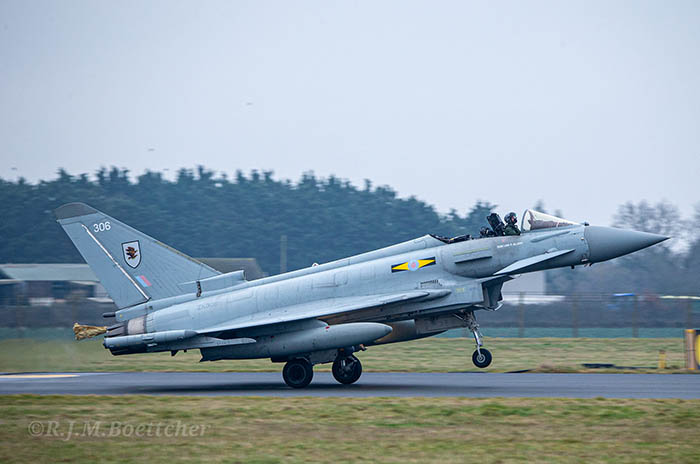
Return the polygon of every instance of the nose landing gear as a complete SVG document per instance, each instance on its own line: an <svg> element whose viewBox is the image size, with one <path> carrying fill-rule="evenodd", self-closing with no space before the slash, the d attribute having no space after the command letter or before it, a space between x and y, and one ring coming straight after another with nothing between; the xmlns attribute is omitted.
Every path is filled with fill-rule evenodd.
<svg viewBox="0 0 700 464"><path fill-rule="evenodd" d="M475 366L481 368L486 368L492 363L492 356L489 350L482 348L483 344L481 340L481 334L479 330L479 326L474 315L474 311L468 311L466 314L464 319L468 328L472 333L474 337L476 345L476 350L472 356L472 360Z"/></svg>

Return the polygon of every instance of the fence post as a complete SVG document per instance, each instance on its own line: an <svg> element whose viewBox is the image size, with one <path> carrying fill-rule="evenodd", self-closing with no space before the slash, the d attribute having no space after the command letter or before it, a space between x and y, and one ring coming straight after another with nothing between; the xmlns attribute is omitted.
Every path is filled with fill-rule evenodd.
<svg viewBox="0 0 700 464"><path fill-rule="evenodd" d="M635 294L634 299L633 310L632 321L633 337L635 338L639 338L638 320L639 300L639 296Z"/></svg>
<svg viewBox="0 0 700 464"><path fill-rule="evenodd" d="M574 295L572 298L572 334L574 338L579 338L578 325L578 296Z"/></svg>
<svg viewBox="0 0 700 464"><path fill-rule="evenodd" d="M78 306L79 302L77 300L73 300L69 299L68 304L70 304L71 308L72 323L74 323L78 322ZM85 301L84 299L83 302Z"/></svg>
<svg viewBox="0 0 700 464"><path fill-rule="evenodd" d="M518 314L519 318L518 337L523 339L525 333L524 318L524 292L520 292L519 297Z"/></svg>
<svg viewBox="0 0 700 464"><path fill-rule="evenodd" d="M16 309L16 318L18 338L23 339L24 337L24 330L23 326L24 322L24 315L22 312L21 308L23 308L26 306L17 306Z"/></svg>

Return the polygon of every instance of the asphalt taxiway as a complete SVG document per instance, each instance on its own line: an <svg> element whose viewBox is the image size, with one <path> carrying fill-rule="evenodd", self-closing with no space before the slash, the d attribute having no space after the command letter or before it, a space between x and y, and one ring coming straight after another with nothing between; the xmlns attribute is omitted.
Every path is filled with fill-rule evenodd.
<svg viewBox="0 0 700 464"><path fill-rule="evenodd" d="M700 399L700 375L644 374L596 374L482 373L364 373L358 383L348 386L338 384L328 372L316 372L311 386L299 390L291 389L284 384L280 373L216 373L182 372L117 372L113 373L33 373L0 375L0 394L24 394L117 395L140 394L156 395L231 396L262 396L377 397L445 396L458 397L486 397L659 398Z"/></svg>

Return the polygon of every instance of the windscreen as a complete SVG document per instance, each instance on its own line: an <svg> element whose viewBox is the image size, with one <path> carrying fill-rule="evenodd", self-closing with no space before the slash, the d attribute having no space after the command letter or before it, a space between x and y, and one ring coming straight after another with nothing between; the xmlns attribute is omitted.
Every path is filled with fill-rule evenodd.
<svg viewBox="0 0 700 464"><path fill-rule="evenodd" d="M556 217L551 215L528 209L524 212L521 225L521 230L525 232L527 231L569 226L578 225L577 223Z"/></svg>

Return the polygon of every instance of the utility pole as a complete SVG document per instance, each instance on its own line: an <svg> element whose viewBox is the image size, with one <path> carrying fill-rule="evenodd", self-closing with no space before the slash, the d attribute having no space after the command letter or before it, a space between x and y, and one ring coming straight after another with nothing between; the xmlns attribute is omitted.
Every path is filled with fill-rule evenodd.
<svg viewBox="0 0 700 464"><path fill-rule="evenodd" d="M287 270L287 234L282 234L280 238L280 273L285 273Z"/></svg>

